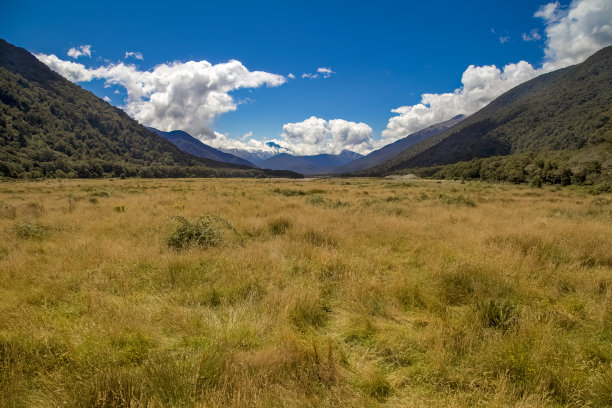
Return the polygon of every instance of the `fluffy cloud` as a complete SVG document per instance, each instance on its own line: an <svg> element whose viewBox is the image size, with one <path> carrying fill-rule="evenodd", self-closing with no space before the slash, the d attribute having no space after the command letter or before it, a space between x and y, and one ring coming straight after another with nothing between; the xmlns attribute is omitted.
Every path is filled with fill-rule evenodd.
<svg viewBox="0 0 612 408"><path fill-rule="evenodd" d="M472 114L483 107L504 92L521 83L544 73L570 65L579 63L598 50L612 43L612 3L608 0L574 0L567 9L561 8L558 2L547 4L541 7L533 16L544 19L546 37L545 60L542 66L536 69L525 61L507 65L500 69L495 66L469 66L463 74L461 82L462 86L451 93L437 94L423 94L419 104L396 108L391 111L399 115L390 118L386 129L382 132L383 140L382 144L390 143L435 123L449 119L458 114ZM532 31L529 36L535 40L537 32Z"/></svg>
<svg viewBox="0 0 612 408"><path fill-rule="evenodd" d="M287 80L283 76L260 71L250 71L238 61L234 60L224 63L213 65L206 61L190 61L182 63L178 62L158 65L150 71L141 71L135 66L122 63L108 65L97 68L87 68L82 64L62 60L54 55L37 54L37 58L54 70L74 82L83 82L99 79L105 80L107 85L120 85L126 89L128 98L124 108L128 114L143 124L167 131L182 129L204 140L215 137L209 126L213 119L219 115L236 109L238 104L229 93L240 88L254 88L264 86L279 86Z"/></svg>
<svg viewBox="0 0 612 408"><path fill-rule="evenodd" d="M252 132L248 132L239 140L232 138L225 134L215 131L214 134L214 139L207 140L206 143L211 146L230 153L236 150L246 151L252 153L256 153L260 156L265 157L270 157L279 153L280 152L293 153L293 150L281 145L285 143L281 140L276 139L268 140L258 140L250 138L252 136ZM280 148L274 148L275 145L280 146Z"/></svg>
<svg viewBox="0 0 612 408"><path fill-rule="evenodd" d="M82 56L86 56L91 57L91 45L82 45L82 46L70 48L67 54L69 56L75 59L76 59Z"/></svg>
<svg viewBox="0 0 612 408"><path fill-rule="evenodd" d="M231 139L227 135L214 131L215 138L207 141L212 146L230 152L235 149L251 152L276 154L280 152L284 152L299 155L314 155L323 153L338 154L345 150L349 150L360 153L368 153L375 146L372 137L372 128L364 123L358 123L339 119L327 120L313 116L301 122L283 124L283 131L279 138L263 140L248 139L252 136L252 132L245 134L241 140Z"/></svg>
<svg viewBox="0 0 612 408"><path fill-rule="evenodd" d="M361 153L364 153L371 150L373 146L371 127L364 123L360 123L352 122L340 119L336 119L327 121L313 116L301 122L288 123L283 126L282 141L282 145L290 149L297 154L304 155L310 155L322 153L338 154L345 149Z"/></svg>
<svg viewBox="0 0 612 408"><path fill-rule="evenodd" d="M289 73L287 77L290 79L294 79L296 78L294 74L293 73Z"/></svg>
<svg viewBox="0 0 612 408"><path fill-rule="evenodd" d="M132 57L138 60L143 60L144 58L142 53L140 52L130 52L126 51L125 54L124 59L126 59L130 57Z"/></svg>
<svg viewBox="0 0 612 408"><path fill-rule="evenodd" d="M612 43L612 3L608 0L574 0L568 10L563 10L558 3L551 3L542 7L534 16L545 19L546 26L545 30L546 40L544 71L548 71L579 63L600 49Z"/></svg>
<svg viewBox="0 0 612 408"><path fill-rule="evenodd" d="M462 87L452 93L436 94L422 94L421 103L410 106L404 106L391 110L399 116L390 118L387 127L383 132L383 144L387 144L433 124L447 120L459 114L470 114L486 106L492 99L515 86L537 75L537 70L527 62L523 61L516 64L508 64L501 70L494 65L478 67L471 64L463 74L461 79Z"/></svg>
<svg viewBox="0 0 612 408"><path fill-rule="evenodd" d="M112 101L110 97L106 96L105 95L102 99L108 103L111 103Z"/></svg>

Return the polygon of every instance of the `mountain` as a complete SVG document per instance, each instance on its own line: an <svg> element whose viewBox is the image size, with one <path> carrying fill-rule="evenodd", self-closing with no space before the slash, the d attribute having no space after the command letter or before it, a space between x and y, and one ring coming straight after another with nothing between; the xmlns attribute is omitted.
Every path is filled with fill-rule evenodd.
<svg viewBox="0 0 612 408"><path fill-rule="evenodd" d="M327 154L323 154L308 156L298 156L282 153L264 160L259 163L259 167L280 170L289 170L305 174L319 174L327 172L330 168L344 165L362 157L360 154L346 150L337 155Z"/></svg>
<svg viewBox="0 0 612 408"><path fill-rule="evenodd" d="M344 165L327 170L334 174L347 173L367 169L392 158L413 145L429 137L434 136L455 125L466 118L464 115L459 115L447 121L435 124L385 146L378 150L372 152L365 156L352 161Z"/></svg>
<svg viewBox="0 0 612 408"><path fill-rule="evenodd" d="M600 178L612 178L612 46L599 51L580 64L545 74L513 88L470 117L447 130L413 145L390 160L357 174L366 175L383 175L398 172L414 172L426 175L474 178L519 182L539 178L545 182L579 183ZM452 168L443 167L459 162L465 162Z"/></svg>
<svg viewBox="0 0 612 408"><path fill-rule="evenodd" d="M161 136L172 143L183 151L198 157L205 158L222 162L238 164L254 167L254 164L231 154L223 152L205 144L184 131L178 130L167 132L150 127L146 128Z"/></svg>
<svg viewBox="0 0 612 408"><path fill-rule="evenodd" d="M248 161L260 167L262 162L267 159L277 155L285 153L289 154L293 153L288 149L283 147L274 142L270 141L265 143L265 147L256 150L228 149L222 149L223 152L228 153Z"/></svg>
<svg viewBox="0 0 612 408"><path fill-rule="evenodd" d="M294 156L286 153L282 153L259 162L261 167L275 169L291 169L302 174L312 174L320 171L319 167L299 156Z"/></svg>
<svg viewBox="0 0 612 408"><path fill-rule="evenodd" d="M242 165L227 163L196 157L182 151L168 141L138 123L121 110L112 106L54 72L24 49L16 47L0 39L0 176L26 178L49 177L93 177L116 176L167 177L198 176L202 177L223 176L261 177L270 176L298 176L294 173L266 171Z"/></svg>

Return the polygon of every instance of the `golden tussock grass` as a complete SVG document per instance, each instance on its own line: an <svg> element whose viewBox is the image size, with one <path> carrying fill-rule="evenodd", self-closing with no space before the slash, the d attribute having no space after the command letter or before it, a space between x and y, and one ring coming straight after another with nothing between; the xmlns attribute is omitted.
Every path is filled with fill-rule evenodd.
<svg viewBox="0 0 612 408"><path fill-rule="evenodd" d="M75 180L5 183L0 190L0 407L157 407L294 406L485 407L611 406L612 398L612 195L591 196L575 190L538 189L477 183L361 179L303 180Z"/></svg>

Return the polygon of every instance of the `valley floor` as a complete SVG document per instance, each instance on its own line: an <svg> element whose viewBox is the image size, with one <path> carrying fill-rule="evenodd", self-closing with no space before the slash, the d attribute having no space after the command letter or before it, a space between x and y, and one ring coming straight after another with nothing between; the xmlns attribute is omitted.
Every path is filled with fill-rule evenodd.
<svg viewBox="0 0 612 408"><path fill-rule="evenodd" d="M302 406L321 407L606 406L612 405L612 194L594 196L579 190L471 183L376 179L284 180L189 179L171 180L73 180L0 183L0 406L5 407L225 407Z"/></svg>

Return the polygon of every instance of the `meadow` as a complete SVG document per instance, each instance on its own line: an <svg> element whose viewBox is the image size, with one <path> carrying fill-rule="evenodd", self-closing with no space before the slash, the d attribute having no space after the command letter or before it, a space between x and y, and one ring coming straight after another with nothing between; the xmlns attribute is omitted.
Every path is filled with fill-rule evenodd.
<svg viewBox="0 0 612 408"><path fill-rule="evenodd" d="M612 194L593 195L580 188L544 188L475 182L359 178L300 180L259 179L91 180L58 180L0 183L0 406L5 407L533 407L603 407L612 405Z"/></svg>

